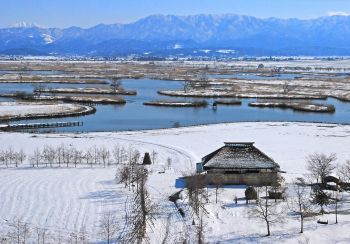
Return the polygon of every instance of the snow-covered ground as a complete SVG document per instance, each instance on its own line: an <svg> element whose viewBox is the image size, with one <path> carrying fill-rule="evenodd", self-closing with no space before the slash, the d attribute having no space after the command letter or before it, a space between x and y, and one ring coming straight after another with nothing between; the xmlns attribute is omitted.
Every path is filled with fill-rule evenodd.
<svg viewBox="0 0 350 244"><path fill-rule="evenodd" d="M88 106L76 104L62 103L39 103L17 102L0 102L0 119L10 119L27 118L36 117L57 116L61 116L79 114L83 114L88 113L93 111L93 108Z"/></svg>
<svg viewBox="0 0 350 244"><path fill-rule="evenodd" d="M17 149L22 148L29 155L36 148L41 148L45 145L57 146L63 143L84 149L96 145L111 148L116 144L137 149L142 153L156 151L158 155L155 164L150 167L152 172L148 181L148 187L152 197L159 207L154 227L147 230L151 243L160 243L165 239L167 226L170 226L166 243L173 243L182 236L187 237L190 230L191 219L182 220L172 203L168 201L168 196L176 192L175 179L192 171L200 158L222 146L224 141L253 141L257 147L276 161L286 173L287 182L306 173L306 157L314 152L337 153L337 163L341 163L350 158L349 144L350 140L350 125L338 125L302 123L234 123L159 130L124 132L89 133L79 134L42 134L0 133L0 144L3 149L10 147ZM30 168L27 162L18 168L0 168L0 231L8 228L7 221L18 218L35 226L48 229L54 233L59 230L63 233L78 232L84 227L94 241L99 240L98 223L104 211L116 211L121 230L116 236L118 237L124 231L125 213L129 210L128 202L131 192L115 182L115 168L53 168ZM349 243L350 215L343 214L339 215L339 223L334 225L334 215L330 214L323 217L329 220L329 225L318 225L315 218L306 221L304 235L298 234L299 223L296 217L288 215L284 224L272 225L272 237L263 237L266 232L264 223L248 217L248 209L254 205L246 206L243 200L237 205L234 204L234 196L240 197L244 196L244 189L226 189L219 192L219 202L215 204L214 190L209 188L210 198L207 208L210 214L205 219L206 224L205 233L206 240L212 243L254 243L258 242L269 243L296 243L300 241L314 243ZM172 159L171 170L165 166L168 156ZM346 202L340 207L344 210L350 208L350 204Z"/></svg>

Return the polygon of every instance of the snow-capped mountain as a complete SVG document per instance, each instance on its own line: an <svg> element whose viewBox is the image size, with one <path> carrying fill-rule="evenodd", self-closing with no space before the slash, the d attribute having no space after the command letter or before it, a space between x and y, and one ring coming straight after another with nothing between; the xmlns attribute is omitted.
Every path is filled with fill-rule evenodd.
<svg viewBox="0 0 350 244"><path fill-rule="evenodd" d="M35 23L22 21L17 23L16 23L8 27L12 28L10 27L15 28L28 28L37 27L41 27Z"/></svg>
<svg viewBox="0 0 350 244"><path fill-rule="evenodd" d="M203 54L200 50L214 50L208 53L239 55L350 55L350 16L330 16L310 20L288 19L279 19L273 18L263 19L247 16L228 14L226 15L195 15L191 16L153 15L129 24L115 24L109 25L101 24L87 29L72 27L64 29L56 28L44 28L34 24L22 23L16 26L0 29L0 53L18 54L22 52L46 53L92 55L105 55L109 56L135 53L170 54L193 54L198 53ZM217 52L217 50L235 50L232 52Z"/></svg>

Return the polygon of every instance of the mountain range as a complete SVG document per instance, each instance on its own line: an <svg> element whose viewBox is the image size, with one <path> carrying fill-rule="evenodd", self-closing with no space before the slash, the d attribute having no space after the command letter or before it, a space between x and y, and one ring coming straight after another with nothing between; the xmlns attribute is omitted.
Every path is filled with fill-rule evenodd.
<svg viewBox="0 0 350 244"><path fill-rule="evenodd" d="M350 16L330 16L307 20L295 19L260 18L232 14L220 15L206 15L183 16L165 15L152 15L129 24L100 24L90 28L71 27L67 28L46 28L32 24L23 23L10 27L0 29L0 54L15 55L73 55L96 56L123 56L132 54L141 55L163 56L174 55L209 56L234 56L297 55L328 56L334 55L341 56L350 55Z"/></svg>

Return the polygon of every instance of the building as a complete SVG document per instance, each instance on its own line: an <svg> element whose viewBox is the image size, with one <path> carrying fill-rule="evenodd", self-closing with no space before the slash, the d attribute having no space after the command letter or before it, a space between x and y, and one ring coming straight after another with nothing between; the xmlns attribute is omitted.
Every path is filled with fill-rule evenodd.
<svg viewBox="0 0 350 244"><path fill-rule="evenodd" d="M255 147L253 142L225 142L224 146L209 154L202 158L202 162L197 164L197 172L199 173L206 174L206 176L208 183L213 182L215 177L215 183L219 179L221 179L223 184L250 185L254 186L269 185L276 183L280 175L280 166L272 159Z"/></svg>

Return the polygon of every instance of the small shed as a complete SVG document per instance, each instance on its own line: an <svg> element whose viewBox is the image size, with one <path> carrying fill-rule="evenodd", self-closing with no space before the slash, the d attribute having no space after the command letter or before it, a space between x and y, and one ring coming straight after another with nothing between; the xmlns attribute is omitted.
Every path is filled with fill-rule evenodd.
<svg viewBox="0 0 350 244"><path fill-rule="evenodd" d="M151 165L152 163L150 155L147 151L144 155L143 160L143 165Z"/></svg>

